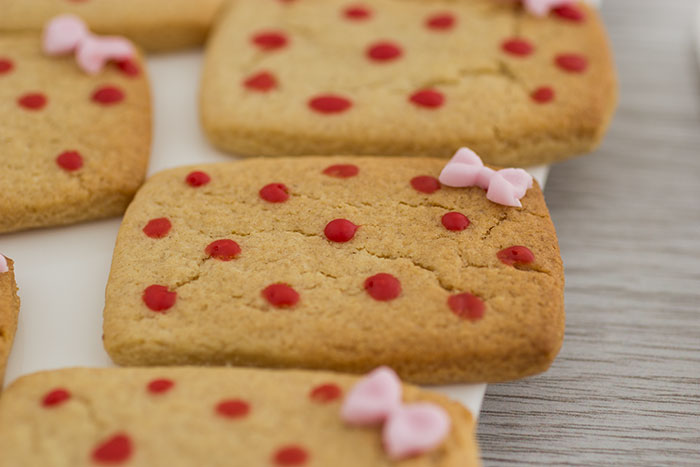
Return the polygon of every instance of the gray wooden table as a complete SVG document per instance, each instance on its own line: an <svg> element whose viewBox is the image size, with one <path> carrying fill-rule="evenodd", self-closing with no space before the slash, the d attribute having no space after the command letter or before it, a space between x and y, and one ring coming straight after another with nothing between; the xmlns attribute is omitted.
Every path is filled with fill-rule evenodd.
<svg viewBox="0 0 700 467"><path fill-rule="evenodd" d="M479 426L479 437L485 465L700 465L700 70L693 42L698 0L606 0L603 11L615 52L621 87L620 105L609 135L597 153L554 166L545 192L558 233L566 270L567 333L562 352L548 373L522 381L489 386Z"/></svg>

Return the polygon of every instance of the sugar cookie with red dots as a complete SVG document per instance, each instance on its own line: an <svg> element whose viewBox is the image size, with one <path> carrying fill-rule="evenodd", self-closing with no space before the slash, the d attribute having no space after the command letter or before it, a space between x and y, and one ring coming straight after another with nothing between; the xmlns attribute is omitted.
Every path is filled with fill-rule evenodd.
<svg viewBox="0 0 700 467"><path fill-rule="evenodd" d="M41 31L47 21L58 15L65 14L78 15L86 21L92 31L102 35L113 35L126 36L140 46L150 52L162 52L196 46L203 44L219 9L225 0L25 0L0 0L0 33L17 32Z"/></svg>
<svg viewBox="0 0 700 467"><path fill-rule="evenodd" d="M4 376L7 360L9 356L17 326L20 303L17 293L17 286L15 282L14 269L14 264L12 260L3 256L0 253L0 392L2 389Z"/></svg>
<svg viewBox="0 0 700 467"><path fill-rule="evenodd" d="M138 55L127 63L111 63L92 77L81 70L73 57L51 57L43 54L39 33L0 34L0 63L6 64L0 73L0 162L0 233L39 227L68 224L122 214L144 178L150 151L151 127L151 105L148 79L142 58ZM6 19L4 1L0 0L0 23Z"/></svg>
<svg viewBox="0 0 700 467"><path fill-rule="evenodd" d="M603 137L617 101L615 73L606 34L597 11L581 2L553 9L550 15L541 18L525 13L520 2L499 0L430 1L376 0L362 3L351 0L236 0L222 13L219 25L208 42L200 93L200 114L206 134L217 147L239 156L354 155L420 156L446 157L465 144L481 154L486 162L504 166L528 166L547 163L592 151Z"/></svg>
<svg viewBox="0 0 700 467"><path fill-rule="evenodd" d="M22 377L11 385L0 400L0 447L3 465L11 466L132 467L172 466L243 467L403 467L475 467L480 464L475 435L475 420L469 410L441 395L410 385L402 385L400 396L405 407L429 405L444 413L449 422L447 433L433 448L419 451L402 461L393 461L382 447L382 425L356 426L348 424L341 415L341 408L360 380L354 375L314 371L265 370L236 368L161 367L157 368L68 369L42 372ZM412 435L410 428L424 429L425 423L419 419L404 425L403 439Z"/></svg>
<svg viewBox="0 0 700 467"><path fill-rule="evenodd" d="M563 335L563 275L556 237L540 188L527 189L520 209L491 203L482 188L451 188L438 181L445 160L432 158L297 157L269 159L261 158L221 164L179 168L154 175L141 189L126 214L117 239L104 309L104 346L116 364L132 366L171 364L243 365L324 369L364 373L380 365L392 366L406 380L423 383L504 381L544 371L557 354ZM159 236L145 228L156 219L168 219L168 232ZM196 171L209 181L204 189L188 184L188 174ZM260 196L270 191L282 196Z"/></svg>

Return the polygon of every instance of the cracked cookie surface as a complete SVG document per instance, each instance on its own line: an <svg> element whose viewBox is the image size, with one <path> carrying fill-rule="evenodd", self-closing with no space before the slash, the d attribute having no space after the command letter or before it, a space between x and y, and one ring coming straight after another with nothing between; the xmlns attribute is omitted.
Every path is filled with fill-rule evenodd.
<svg viewBox="0 0 700 467"><path fill-rule="evenodd" d="M506 166L524 166L546 163L589 151L597 145L607 126L615 104L616 88L612 59L598 12L583 5L570 6L569 14L554 13L545 19L527 15L513 2L490 0L378 0L362 5L342 0L255 1L242 0L231 3L208 43L201 92L201 112L204 127L210 139L221 148L240 155L265 156L327 154L422 156L443 157L469 145L489 163Z"/></svg>
<svg viewBox="0 0 700 467"><path fill-rule="evenodd" d="M7 257L8 272L0 273L0 391L2 390L5 371L8 358L13 344L15 333L17 327L20 302L17 292L17 287L14 274L14 262Z"/></svg>
<svg viewBox="0 0 700 467"><path fill-rule="evenodd" d="M440 446L428 453L400 462L391 462L382 448L379 427L351 427L341 422L340 409L344 397L358 379L352 376L322 372L284 371L221 368L152 368L148 369L73 369L43 372L21 378L10 387L0 400L0 448L4 465L68 467L105 465L152 466L192 466L196 465L238 467L262 466L471 467L479 464L474 432L474 419L466 409L442 396L407 385L403 389L405 403L428 402L441 405L451 419L450 433Z"/></svg>
<svg viewBox="0 0 700 467"><path fill-rule="evenodd" d="M150 151L151 127L151 110L148 79L141 58L118 66L111 63L97 76L88 76L79 69L73 57L49 57L42 55L39 34L12 34L0 36L0 173L0 232L71 223L122 214L144 178Z"/></svg>
<svg viewBox="0 0 700 467"><path fill-rule="evenodd" d="M440 185L437 179L445 161L427 158L303 157L254 160L177 169L157 174L144 185L129 208L120 229L107 288L104 316L104 345L115 362L122 365L219 364L317 368L361 373L386 363L407 380L425 383L509 380L546 370L558 351L563 337L563 273L555 232L539 187L528 190L521 209L492 204L480 188L455 189ZM512 246L523 246L535 257L512 262Z"/></svg>

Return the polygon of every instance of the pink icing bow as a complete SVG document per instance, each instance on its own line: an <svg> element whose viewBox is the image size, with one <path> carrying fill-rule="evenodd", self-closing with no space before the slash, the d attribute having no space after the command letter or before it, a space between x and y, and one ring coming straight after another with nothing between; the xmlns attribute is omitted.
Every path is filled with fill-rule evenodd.
<svg viewBox="0 0 700 467"><path fill-rule="evenodd" d="M522 207L520 200L525 196L527 190L533 186L533 177L522 169L509 168L496 171L485 166L479 156L468 148L460 148L441 172L439 180L442 184L452 187L469 187L476 186L487 190L486 198L495 203L507 206Z"/></svg>
<svg viewBox="0 0 700 467"><path fill-rule="evenodd" d="M43 40L43 50L48 55L65 55L75 52L78 65L88 74L97 74L109 60L121 61L133 58L134 54L134 48L128 40L121 37L109 36L102 37L91 34L86 25L79 17L72 15L60 15L51 20L44 29Z"/></svg>
<svg viewBox="0 0 700 467"><path fill-rule="evenodd" d="M9 271L9 270L6 258L2 255L0 253L0 273L5 273Z"/></svg>
<svg viewBox="0 0 700 467"><path fill-rule="evenodd" d="M561 6L568 5L575 3L573 0L523 0L523 4L528 12L536 16L542 17L548 15L550 11L554 8Z"/></svg>
<svg viewBox="0 0 700 467"><path fill-rule="evenodd" d="M348 394L341 409L341 418L350 425L369 426L383 423L382 437L385 450L392 460L399 460L426 452L440 445L450 431L451 419L444 409L434 403L421 403L403 404L401 399L402 389L401 383L395 372L387 367L380 367L369 374L356 384Z"/></svg>

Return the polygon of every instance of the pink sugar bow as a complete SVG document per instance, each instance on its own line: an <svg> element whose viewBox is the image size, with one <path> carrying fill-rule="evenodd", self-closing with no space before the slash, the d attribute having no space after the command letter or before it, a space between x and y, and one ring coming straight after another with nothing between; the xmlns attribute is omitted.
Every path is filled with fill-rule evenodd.
<svg viewBox="0 0 700 467"><path fill-rule="evenodd" d="M134 57L134 48L128 40L121 37L111 36L102 37L91 34L85 24L79 17L72 15L60 15L51 20L44 29L43 40L43 50L48 55L63 55L75 52L78 65L88 74L97 74L109 60L126 60Z"/></svg>
<svg viewBox="0 0 700 467"><path fill-rule="evenodd" d="M399 460L426 452L440 445L449 432L451 424L450 418L444 409L434 403L421 403L403 404L401 400L402 389L400 380L394 371L387 367L380 367L369 374L354 386L347 396L341 409L341 418L349 424L361 426L374 425L383 423L382 437L385 450L392 460Z"/></svg>
<svg viewBox="0 0 700 467"><path fill-rule="evenodd" d="M530 13L536 16L542 17L548 15L550 11L554 8L561 6L568 5L575 2L572 0L522 0L526 10Z"/></svg>
<svg viewBox="0 0 700 467"><path fill-rule="evenodd" d="M506 206L519 207L523 206L520 201L525 195L527 190L533 186L533 178L523 169L508 168L497 171L484 166L479 156L468 148L460 148L441 172L439 179L442 184L452 187L469 187L476 186L487 190L486 198L493 202Z"/></svg>

